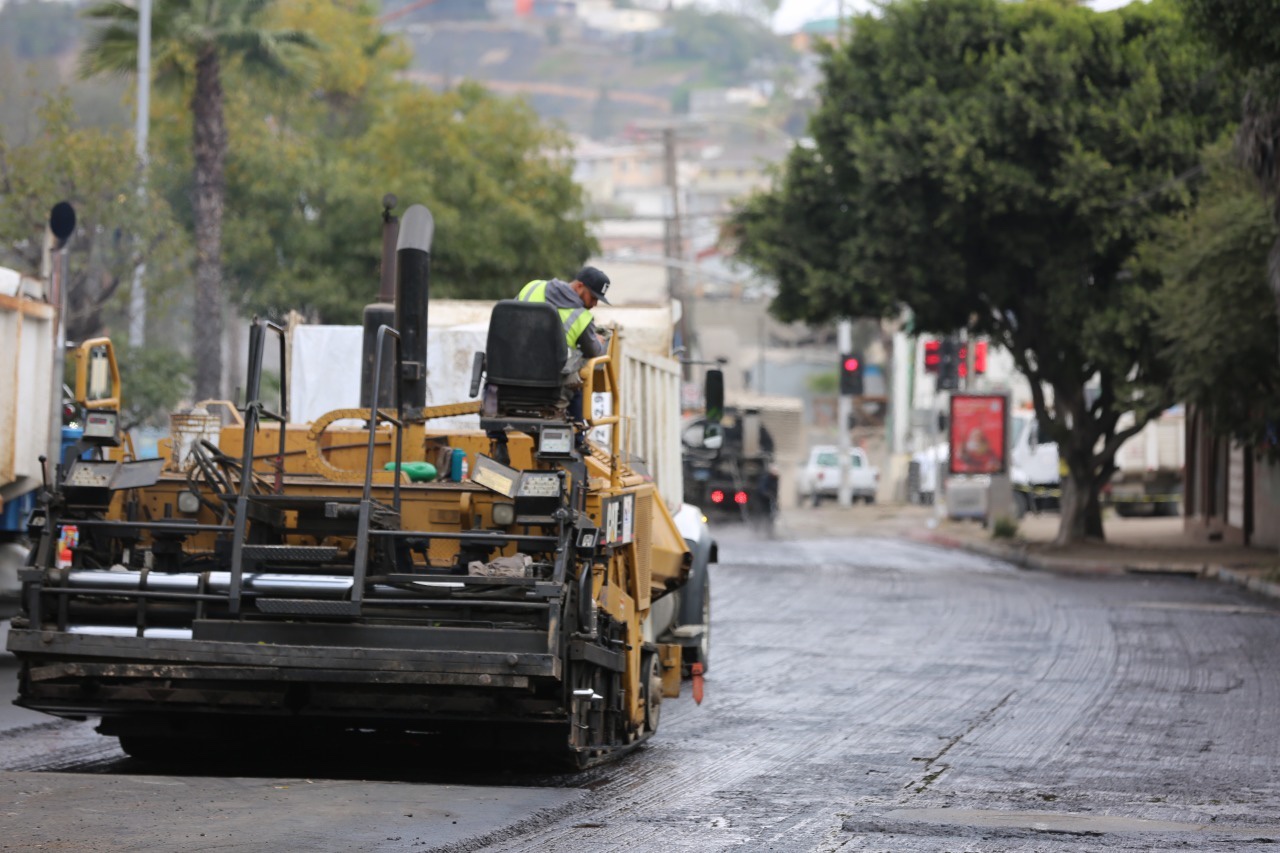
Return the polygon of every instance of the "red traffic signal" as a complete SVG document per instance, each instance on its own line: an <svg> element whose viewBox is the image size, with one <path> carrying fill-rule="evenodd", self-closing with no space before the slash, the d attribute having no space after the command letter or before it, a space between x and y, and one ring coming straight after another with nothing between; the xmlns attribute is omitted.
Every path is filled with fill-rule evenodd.
<svg viewBox="0 0 1280 853"><path fill-rule="evenodd" d="M938 371L941 361L941 342L936 339L932 339L924 341L924 368L926 372L933 373Z"/></svg>
<svg viewBox="0 0 1280 853"><path fill-rule="evenodd" d="M843 395L857 396L863 394L863 379L859 354L845 353L840 356L839 392Z"/></svg>

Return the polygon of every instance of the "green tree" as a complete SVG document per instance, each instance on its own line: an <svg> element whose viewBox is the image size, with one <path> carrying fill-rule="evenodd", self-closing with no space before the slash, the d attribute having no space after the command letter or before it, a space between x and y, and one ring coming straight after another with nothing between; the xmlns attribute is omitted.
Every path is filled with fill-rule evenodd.
<svg viewBox="0 0 1280 853"><path fill-rule="evenodd" d="M1209 151L1208 176L1195 208L1166 221L1146 249L1147 261L1163 273L1165 284L1157 295L1158 325L1170 343L1168 354L1173 370L1173 386L1179 398L1199 406L1215 430L1248 446L1266 448L1274 455L1280 454L1273 431L1280 418L1280 350L1267 282L1268 255L1280 233L1250 176L1225 143Z"/></svg>
<svg viewBox="0 0 1280 853"><path fill-rule="evenodd" d="M1280 221L1280 123L1280 7L1270 0L1181 0L1190 24L1216 48L1247 81L1247 91L1242 103L1240 126L1236 136L1237 150L1271 205L1273 216ZM1272 245L1268 274L1272 298L1280 316L1280 239Z"/></svg>
<svg viewBox="0 0 1280 853"><path fill-rule="evenodd" d="M135 178L132 162L132 138L124 132L74 128L70 102L66 95L43 98L36 111L37 131L31 141L14 144L0 137L0 263L34 276L40 275L43 249L42 239L51 206L58 201L69 201L76 208L78 228L69 245L69 277L65 288L68 310L65 320L67 338L74 341L100 335L121 319L117 297L120 284L127 281L133 266L146 257L163 283L171 284L186 247L163 200L153 196L141 201L134 192Z"/></svg>
<svg viewBox="0 0 1280 853"><path fill-rule="evenodd" d="M824 321L833 316L893 316L909 308L918 330L940 334L964 327L1008 347L1032 391L1036 408L1068 469L1058 543L1103 536L1098 491L1114 471L1114 454L1122 442L1172 401L1151 297L1159 276L1133 263L1136 247L1163 213L1185 206L1201 146L1221 130L1230 95L1210 73L1206 52L1185 36L1174 7L1159 0L1104 13L1050 0L1008 3L991 0L904 0L885 6L882 17L860 17L847 43L827 53L821 106L810 121L814 146L794 148L777 188L751 199L734 219L743 255L780 281L774 310L782 319ZM1133 428L1117 429L1125 411L1136 414Z"/></svg>
<svg viewBox="0 0 1280 853"><path fill-rule="evenodd" d="M333 60L320 66L307 96L236 84L239 72L233 70L226 103L231 142L228 160L225 264L228 286L243 311L280 317L293 308L325 322L358 322L362 307L376 295L380 248L380 200L387 191L397 195L403 206L424 202L436 217L432 296L490 299L509 296L530 278L571 273L596 247L587 232L581 189L574 183L566 136L543 122L525 102L494 96L472 83L441 94L405 82L396 75L409 61L405 49L382 34L373 9L314 0L279 0L271 21L280 27L305 27ZM167 99L157 107L157 145L173 158L185 154L175 131L181 105ZM170 199L181 199L185 187L170 187Z"/></svg>
<svg viewBox="0 0 1280 853"><path fill-rule="evenodd" d="M225 182L224 169L228 144L224 115L223 73L228 64L275 81L290 79L290 48L315 46L310 37L298 30L263 27L263 18L272 0L167 0L156 5L150 28L157 81L184 87L189 96L195 188L192 202L195 227L195 313L199 319L194 328L195 388L196 398L221 397L222 364L221 341L224 304L221 264ZM91 35L81 60L84 73L131 74L137 69L138 10L115 0L92 7L86 15L104 24Z"/></svg>
<svg viewBox="0 0 1280 853"><path fill-rule="evenodd" d="M64 329L68 340L78 341L111 333L125 324L127 306L120 285L129 281L133 268L143 259L147 262L153 310L163 325L191 257L185 232L176 222L163 198L154 192L142 199L137 196L132 136L124 131L74 127L71 99L64 94L47 96L36 102L34 134L26 142L13 142L0 135L0 264L36 277L42 273L43 236L51 206L58 201L69 201L77 210L77 229L67 247L68 273L65 285ZM153 415L156 407L171 405L185 390L185 374L170 369L158 375L146 400L136 398L135 416ZM141 356L172 368L176 360L173 350L162 340Z"/></svg>

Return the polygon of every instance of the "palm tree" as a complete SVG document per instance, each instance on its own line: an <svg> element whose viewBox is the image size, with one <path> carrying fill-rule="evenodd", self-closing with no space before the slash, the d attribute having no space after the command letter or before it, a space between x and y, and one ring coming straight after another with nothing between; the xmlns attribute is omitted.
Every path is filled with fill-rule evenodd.
<svg viewBox="0 0 1280 853"><path fill-rule="evenodd" d="M222 361L222 310L221 239L224 198L224 169L228 140L224 117L223 66L234 61L249 71L282 80L291 77L289 53L294 47L316 47L309 35L298 30L273 30L262 27L263 14L273 0L157 0L152 18L152 61L158 84L186 85L194 77L190 97L193 131L196 276L194 347L196 399L221 397ZM81 57L81 72L86 75L103 73L132 74L137 68L138 10L117 0L109 0L87 10L85 16L105 23L92 33Z"/></svg>

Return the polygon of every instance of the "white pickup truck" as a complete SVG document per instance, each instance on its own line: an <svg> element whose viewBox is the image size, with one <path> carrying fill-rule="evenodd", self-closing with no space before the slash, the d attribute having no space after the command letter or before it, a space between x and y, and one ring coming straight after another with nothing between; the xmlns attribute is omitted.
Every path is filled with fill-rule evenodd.
<svg viewBox="0 0 1280 853"><path fill-rule="evenodd" d="M840 480L839 449L833 445L820 445L811 448L809 456L798 475L798 496L800 504L810 503L816 507L824 498L835 499L838 495ZM850 452L850 478L852 498L855 502L860 499L869 504L874 502L878 485L879 475L878 469L871 465L865 451L860 448L852 448Z"/></svg>

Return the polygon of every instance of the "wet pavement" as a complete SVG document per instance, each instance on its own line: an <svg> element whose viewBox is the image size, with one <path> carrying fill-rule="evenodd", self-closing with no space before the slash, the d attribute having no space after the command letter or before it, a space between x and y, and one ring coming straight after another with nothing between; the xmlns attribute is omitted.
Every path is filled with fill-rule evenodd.
<svg viewBox="0 0 1280 853"><path fill-rule="evenodd" d="M424 752L376 759L270 756L197 773L131 761L88 723L5 721L0 746L0 848L79 850L221 850L664 851L909 851L1270 850L1280 838L1280 621L1277 603L1236 587L1173 576L1070 576L1022 571L1002 562L895 538L905 531L866 508L866 528L825 528L820 519L784 519L771 537L743 527L719 528L721 563L713 569L713 646L704 704L668 699L657 738L630 758L578 775L480 767Z"/></svg>

